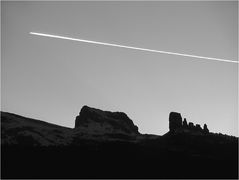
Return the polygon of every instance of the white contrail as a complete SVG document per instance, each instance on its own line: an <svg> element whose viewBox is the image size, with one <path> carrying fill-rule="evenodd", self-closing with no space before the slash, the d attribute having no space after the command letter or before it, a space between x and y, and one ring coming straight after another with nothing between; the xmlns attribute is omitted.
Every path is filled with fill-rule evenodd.
<svg viewBox="0 0 239 180"><path fill-rule="evenodd" d="M117 47L131 49L144 51L151 52L167 54L171 55L175 55L187 57L191 57L195 58L211 60L225 62L235 63L239 63L238 61L229 60L225 59L221 59L217 58L208 57L193 55L178 53L163 51L156 50L143 48L129 46L116 44L108 43L101 42L88 40L75 38L68 37L64 36L60 36L56 35L48 34L34 32L30 32L30 34L35 35L48 37L62 39L74 41L84 42L86 43L97 44L101 45Z"/></svg>

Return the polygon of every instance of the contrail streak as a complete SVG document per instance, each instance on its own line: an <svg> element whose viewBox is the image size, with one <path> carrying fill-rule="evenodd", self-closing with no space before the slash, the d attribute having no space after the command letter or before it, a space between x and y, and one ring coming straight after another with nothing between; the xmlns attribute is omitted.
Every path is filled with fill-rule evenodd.
<svg viewBox="0 0 239 180"><path fill-rule="evenodd" d="M82 39L74 38L63 36L48 34L34 32L30 32L30 34L35 35L47 37L62 39L67 40L82 42L94 44L109 46L124 48L136 50L151 52L160 53L164 54L175 55L187 57L191 57L195 58L211 60L216 61L226 62L233 63L239 63L238 61L229 60L227 59L223 59L208 57L194 55L178 53L163 51L156 50L144 48L136 47L129 46L116 44L110 43L101 42L88 40Z"/></svg>

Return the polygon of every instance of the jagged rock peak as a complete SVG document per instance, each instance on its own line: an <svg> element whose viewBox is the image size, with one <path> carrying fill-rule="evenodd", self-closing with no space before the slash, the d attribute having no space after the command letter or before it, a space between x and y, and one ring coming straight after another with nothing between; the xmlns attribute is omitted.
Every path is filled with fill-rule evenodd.
<svg viewBox="0 0 239 180"><path fill-rule="evenodd" d="M183 125L183 127L187 127L188 126L186 118L184 118Z"/></svg>
<svg viewBox="0 0 239 180"><path fill-rule="evenodd" d="M102 132L103 133L118 133L135 134L139 134L138 129L138 128L133 122L125 113L121 112L117 112L103 111L99 109L93 108L87 106L83 106L79 114L80 115L76 117L75 124L75 128L84 128L85 130Z"/></svg>
<svg viewBox="0 0 239 180"><path fill-rule="evenodd" d="M209 131L206 124L204 124L203 130L205 133L209 133Z"/></svg>
<svg viewBox="0 0 239 180"><path fill-rule="evenodd" d="M190 132L205 133L205 134L209 133L209 131L206 124L204 124L203 130L199 124L193 125L195 124L191 122L187 123L186 117L182 123L182 117L180 113L176 112L171 112L169 115L169 128L170 132L174 133L177 132Z"/></svg>

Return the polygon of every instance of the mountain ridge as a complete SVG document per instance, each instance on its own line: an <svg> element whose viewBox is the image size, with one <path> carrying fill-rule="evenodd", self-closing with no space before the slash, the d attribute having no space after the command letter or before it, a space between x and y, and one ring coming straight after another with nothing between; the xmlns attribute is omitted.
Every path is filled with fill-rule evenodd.
<svg viewBox="0 0 239 180"><path fill-rule="evenodd" d="M229 139L238 139L238 137L223 134L219 133L213 133L208 130L199 129L194 126L192 122L191 128L189 123L185 125L185 120L187 119L182 120L181 114L176 112L171 112L169 116L169 131L163 135L149 134L141 134L138 130L138 128L129 117L125 113L121 112L117 112L105 111L87 106L83 106L78 116L76 116L75 123L75 127L71 128L62 126L36 119L26 117L12 113L6 112L1 111L1 132L2 138L1 144L12 144L6 142L12 137L5 138L9 131L13 137L18 137L25 136L27 131L33 132L40 135L42 138L47 137L50 142L44 144L38 143L38 145L48 146L51 145L68 145L72 143L72 138L78 136L82 138L86 138L105 139L103 140L112 139L109 137L122 137L118 139L137 139L136 136L139 139L152 137L157 138L164 136L170 136L179 134L183 134L191 136L196 135L207 135L222 137ZM58 138L54 136L51 140L47 134L57 134ZM54 144L54 140L61 138L61 140ZM18 140L14 140L16 145ZM42 133L46 131L46 134ZM68 137L65 140L64 137ZM16 131L14 135L14 130ZM25 133L20 133L23 131ZM125 124L121 123L124 122Z"/></svg>
<svg viewBox="0 0 239 180"><path fill-rule="evenodd" d="M70 127L65 126L52 123L44 121L45 120L41 120L34 118L30 118L23 115L20 115L15 113L4 111L0 111L1 115L1 122L5 120L3 118L2 120L2 115L7 114L9 116L14 116L12 117L23 119L29 121L31 123L37 123L35 124L40 123L47 125L45 126L50 126L59 128L63 128L70 129L72 130L76 128L77 127ZM228 136L238 138L238 137L233 135L223 134L219 132L216 133L210 132L216 135ZM142 133L138 132L141 134L148 135L163 136L158 134L154 134L150 133L151 134L146 133ZM117 112L109 111L105 111L103 112L116 113L122 113L124 112L115 111ZM93 108L85 105L82 107L87 107L95 110L99 110L102 111L102 110L95 108ZM79 115L75 117L77 118L76 119L77 119L78 116L79 118L80 112ZM186 119L187 118L184 118L184 122ZM76 120L75 121L75 126L76 126ZM164 135L168 133L167 131L165 134L162 135ZM127 114L123 113L127 116L128 118ZM173 113L173 112L174 111L170 112ZM170 128L169 131L170 133Z"/></svg>
<svg viewBox="0 0 239 180"><path fill-rule="evenodd" d="M32 119L6 112L1 112L1 148L2 166L1 177L4 178L238 178L238 137L216 134L199 128L191 128L182 121L181 114L173 111L169 117L169 130L165 135L140 134L137 127L133 122L125 113L105 111L84 106L75 120L80 122L73 128L64 127L38 120ZM105 122L102 124L98 121Z"/></svg>

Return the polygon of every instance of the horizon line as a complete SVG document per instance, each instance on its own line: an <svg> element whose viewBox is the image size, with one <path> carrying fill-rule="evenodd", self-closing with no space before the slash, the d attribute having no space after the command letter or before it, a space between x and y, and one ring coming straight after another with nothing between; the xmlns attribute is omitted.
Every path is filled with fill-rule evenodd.
<svg viewBox="0 0 239 180"><path fill-rule="evenodd" d="M49 34L33 32L29 32L29 34L34 35L48 37L60 39L75 41L87 43L94 44L102 45L107 46L117 47L129 49L144 51L158 53L171 55L175 55L187 57L191 57L201 59L205 59L213 61L227 62L232 63L239 63L238 61L229 60L227 59L223 59L211 57L201 56L188 54L171 52L167 51L163 51L151 49L136 47L124 45L115 44L111 43L107 43L103 42L89 40L83 39L75 38L64 36Z"/></svg>

